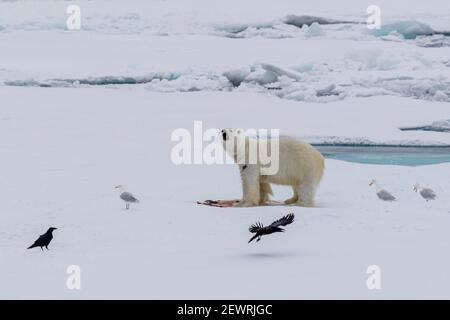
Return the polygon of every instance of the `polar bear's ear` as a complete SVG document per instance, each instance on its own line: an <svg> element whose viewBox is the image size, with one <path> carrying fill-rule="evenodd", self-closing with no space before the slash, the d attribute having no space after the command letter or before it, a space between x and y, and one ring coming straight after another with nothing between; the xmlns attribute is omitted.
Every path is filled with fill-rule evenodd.
<svg viewBox="0 0 450 320"><path fill-rule="evenodd" d="M243 134L244 130L240 128L236 129L237 136L238 135L239 135Z"/></svg>

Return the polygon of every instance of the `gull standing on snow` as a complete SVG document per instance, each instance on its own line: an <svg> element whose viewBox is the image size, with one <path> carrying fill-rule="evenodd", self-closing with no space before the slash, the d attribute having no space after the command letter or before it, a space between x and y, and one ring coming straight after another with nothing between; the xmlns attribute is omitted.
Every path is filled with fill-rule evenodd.
<svg viewBox="0 0 450 320"><path fill-rule="evenodd" d="M419 192L420 194L427 202L431 200L435 200L436 196L436 194L432 189L428 188L422 188L419 184L415 184L413 189L414 189L415 192Z"/></svg>
<svg viewBox="0 0 450 320"><path fill-rule="evenodd" d="M391 202L396 200L396 198L390 193L384 189L381 189L378 183L374 178L369 184L369 186L375 185L376 191L378 198L384 201L388 201Z"/></svg>
<svg viewBox="0 0 450 320"><path fill-rule="evenodd" d="M120 197L126 204L126 209L127 211L130 207L130 203L139 203L139 200L133 196L134 195L129 192L125 191L124 186L120 185L116 186L115 189L118 189L121 193L120 192Z"/></svg>

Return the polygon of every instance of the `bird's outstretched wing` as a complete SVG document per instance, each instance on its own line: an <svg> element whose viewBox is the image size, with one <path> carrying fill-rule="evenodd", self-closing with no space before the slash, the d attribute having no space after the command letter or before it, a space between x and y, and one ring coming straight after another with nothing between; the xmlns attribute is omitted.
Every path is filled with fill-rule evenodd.
<svg viewBox="0 0 450 320"><path fill-rule="evenodd" d="M285 226L292 223L294 220L294 215L293 213L289 213L289 214L273 222L271 225L273 227Z"/></svg>
<svg viewBox="0 0 450 320"><path fill-rule="evenodd" d="M249 231L252 233L255 233L261 230L264 226L263 227L262 223L258 222L257 223L252 225L252 226L249 227Z"/></svg>

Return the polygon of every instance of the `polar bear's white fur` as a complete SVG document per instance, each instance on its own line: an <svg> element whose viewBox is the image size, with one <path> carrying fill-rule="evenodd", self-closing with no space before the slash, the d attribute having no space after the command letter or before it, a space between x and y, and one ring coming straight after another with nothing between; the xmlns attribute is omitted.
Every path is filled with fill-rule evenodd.
<svg viewBox="0 0 450 320"><path fill-rule="evenodd" d="M251 206L262 205L266 204L269 199L269 195L273 195L271 187L271 183L281 185L291 186L293 190L293 197L283 202L286 204L293 204L306 207L313 207L315 204L315 195L324 171L324 159L321 153L309 144L303 142L289 137L280 137L276 140L278 144L277 167L275 172L269 172L266 162L262 162L259 156L255 158L250 158L249 154L256 146L261 147L261 143L266 147L271 144L273 140L263 140L245 136L243 129L222 129L220 136L224 148L227 153L239 166L242 181L243 197L236 205L244 207Z"/></svg>

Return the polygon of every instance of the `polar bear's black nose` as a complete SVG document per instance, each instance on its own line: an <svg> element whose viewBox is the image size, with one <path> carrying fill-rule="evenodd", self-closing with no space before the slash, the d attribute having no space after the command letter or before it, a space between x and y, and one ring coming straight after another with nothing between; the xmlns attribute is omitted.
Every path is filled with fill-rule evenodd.
<svg viewBox="0 0 450 320"><path fill-rule="evenodd" d="M227 140L227 135L225 130L222 130L222 134L223 140Z"/></svg>

